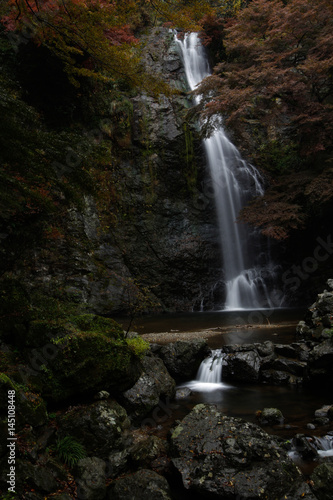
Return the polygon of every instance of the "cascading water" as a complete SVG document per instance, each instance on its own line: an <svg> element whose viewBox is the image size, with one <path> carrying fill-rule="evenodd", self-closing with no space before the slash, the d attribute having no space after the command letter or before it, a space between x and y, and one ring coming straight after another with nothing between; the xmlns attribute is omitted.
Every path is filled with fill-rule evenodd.
<svg viewBox="0 0 333 500"><path fill-rule="evenodd" d="M218 126L210 137L204 140L204 145L213 185L219 224L220 242L222 250L226 296L224 308L230 310L268 308L278 304L272 304L269 298L265 277L272 279L275 270L267 258L267 253L261 251L259 241L258 233L245 225L235 223L240 210L251 197L263 194L262 180L258 171L242 159L237 149L226 136L222 126ZM176 36L176 41L180 47L186 75L190 89L193 90L201 80L210 74L210 70L204 48L200 42L197 33L190 33L181 40ZM266 262L259 262L258 256L265 258Z"/></svg>
<svg viewBox="0 0 333 500"><path fill-rule="evenodd" d="M222 355L221 350L216 350L212 352L212 357L209 357L202 361L197 376L197 380L200 382L217 384L221 382L222 374Z"/></svg>
<svg viewBox="0 0 333 500"><path fill-rule="evenodd" d="M195 391L204 392L208 392L223 388L224 389L232 387L223 383L222 382L223 354L221 349L217 349L212 351L211 355L203 360L199 368L196 379L192 381L185 383L184 386L189 388Z"/></svg>

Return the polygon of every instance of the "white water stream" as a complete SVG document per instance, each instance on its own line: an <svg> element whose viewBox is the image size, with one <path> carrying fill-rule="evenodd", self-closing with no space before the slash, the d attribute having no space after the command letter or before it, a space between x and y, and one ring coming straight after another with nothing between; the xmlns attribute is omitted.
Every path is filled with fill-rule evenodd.
<svg viewBox="0 0 333 500"><path fill-rule="evenodd" d="M222 378L223 354L221 349L217 349L212 351L211 356L207 357L202 361L198 371L196 379L186 383L182 385L189 388L192 390L202 392L207 392L214 391L218 389L226 389L231 388L231 386L223 383Z"/></svg>
<svg viewBox="0 0 333 500"><path fill-rule="evenodd" d="M269 260L269 252L261 251L257 232L245 225L237 223L236 220L240 210L248 200L255 196L263 194L262 180L258 171L241 158L240 153L227 137L223 127L219 126L211 136L203 141L212 180L219 226L220 242L223 260L224 278L226 293L223 309L234 310L270 308L279 305L271 303L266 282L267 278L272 281L274 270ZM179 46L189 87L192 91L200 81L211 73L205 51L196 33L186 34L182 40L175 37L176 41ZM258 257L265 261L260 263Z"/></svg>

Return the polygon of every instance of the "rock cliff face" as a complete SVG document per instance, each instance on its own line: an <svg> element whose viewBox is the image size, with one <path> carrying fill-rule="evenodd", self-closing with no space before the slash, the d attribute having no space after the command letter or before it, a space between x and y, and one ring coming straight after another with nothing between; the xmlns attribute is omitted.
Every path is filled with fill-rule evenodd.
<svg viewBox="0 0 333 500"><path fill-rule="evenodd" d="M112 138L114 172L111 184L104 189L117 189L116 202L109 193L108 204L101 200L101 189L94 195L84 197L81 208L73 207L65 217L66 236L58 241L50 241L47 248L35 248L30 251L27 268L15 271L30 288L39 288L51 294L60 286L71 299L85 303L96 313L105 314L124 312L130 307L129 289L135 288L135 283L151 288L154 296L153 302L159 303L161 310L190 310L199 306L203 297L209 302L209 295L220 274L220 261L213 199L208 187L201 142L195 124L187 121L186 111L190 104L180 57L173 39L173 33L166 29L156 29L147 38L145 63L164 76L165 80L181 91L177 95L155 99L142 95L129 98L121 118L124 122L123 133ZM115 103L111 103L104 115L104 123L111 127L115 119ZM100 214L102 202L104 214Z"/></svg>

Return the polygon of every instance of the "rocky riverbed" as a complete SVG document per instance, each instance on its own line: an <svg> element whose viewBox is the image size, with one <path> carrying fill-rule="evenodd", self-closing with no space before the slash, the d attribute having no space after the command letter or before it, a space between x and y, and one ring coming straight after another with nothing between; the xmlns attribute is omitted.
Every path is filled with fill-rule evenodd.
<svg viewBox="0 0 333 500"><path fill-rule="evenodd" d="M331 498L331 481L333 466L328 459L322 463L306 435L296 435L299 454L317 465L310 477L303 475L290 457L291 443L265 430L267 426L284 418L277 409L258 408L257 424L227 415L213 404L197 404L183 417L175 421L166 436L156 432L161 425L174 417L176 385L194 377L202 360L209 356L210 350L205 339L197 337L195 332L170 344L162 334L163 342L147 344L140 336L132 333L128 339L114 322L91 315L85 315L61 324L54 325L32 324L26 338L24 356L20 358L10 342L2 343L3 362L7 369L0 379L1 415L1 461L0 486L3 498L38 500L68 500L74 498L90 500L119 499L174 499L189 494L191 498L262 499L274 500L278 498L324 500ZM288 344L264 343L223 345L224 379L245 385L254 382L268 387L313 385L330 387L332 380L333 334L333 280L329 280L327 290L320 294L296 329L294 342ZM327 401L327 406L314 414L312 424L319 434L327 432L333 418L333 401ZM15 428L9 456L8 451L8 394L15 395Z"/></svg>

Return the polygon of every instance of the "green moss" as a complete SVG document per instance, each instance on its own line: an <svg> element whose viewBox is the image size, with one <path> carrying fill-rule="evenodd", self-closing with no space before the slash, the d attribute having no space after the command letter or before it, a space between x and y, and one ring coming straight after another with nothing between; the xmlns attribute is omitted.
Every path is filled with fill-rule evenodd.
<svg viewBox="0 0 333 500"><path fill-rule="evenodd" d="M15 390L15 404L17 427L27 424L34 426L42 425L46 421L47 417L45 403L39 394L33 392L27 387L15 382L5 374L1 372L0 377L0 405L3 409L7 407L8 399L8 390Z"/></svg>
<svg viewBox="0 0 333 500"><path fill-rule="evenodd" d="M143 358L149 349L150 345L148 345L150 344L140 337L136 337L132 338L126 339L126 342L129 347L133 352L135 355L141 359Z"/></svg>
<svg viewBox="0 0 333 500"><path fill-rule="evenodd" d="M74 395L88 393L105 389L112 389L119 390L123 387L134 383L140 371L139 366L139 358L128 345L125 339L111 339L98 332L81 331L53 341L55 351L53 357L45 363L41 370L41 374L43 382L43 393L46 398L59 401Z"/></svg>
<svg viewBox="0 0 333 500"><path fill-rule="evenodd" d="M80 330L85 332L98 333L105 335L109 338L119 339L123 338L124 334L123 330L119 324L111 318L107 318L100 316L92 314L83 314L76 316L72 316L68 319Z"/></svg>

